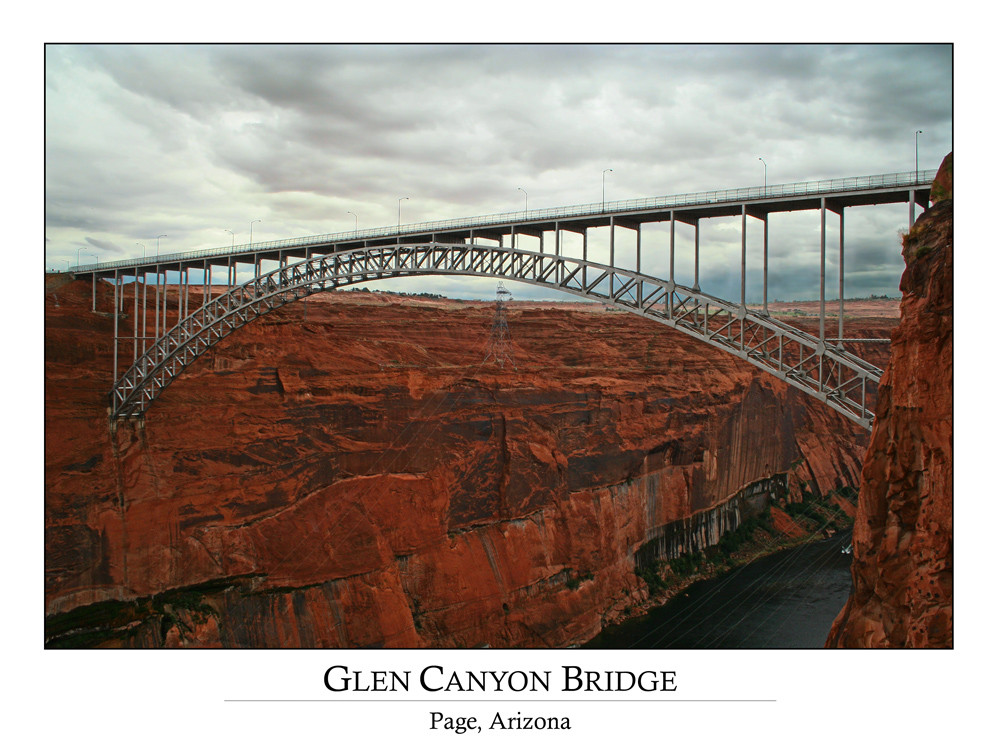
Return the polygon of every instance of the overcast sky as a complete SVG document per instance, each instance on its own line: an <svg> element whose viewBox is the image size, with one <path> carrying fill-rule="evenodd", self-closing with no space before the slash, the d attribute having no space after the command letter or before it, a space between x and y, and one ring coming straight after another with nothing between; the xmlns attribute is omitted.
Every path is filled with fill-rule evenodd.
<svg viewBox="0 0 1000 750"><path fill-rule="evenodd" d="M225 246L248 241L252 220L254 241L346 231L371 227L413 223L524 209L525 192L531 209L600 201L604 169L608 201L763 184L765 161L769 184L913 170L917 129L921 169L935 169L952 143L952 48L946 45L470 46L300 46L48 45L45 52L46 268L66 269L68 263L104 261L155 252L168 253ZM847 297L896 292L902 268L898 232L907 225L906 205L847 210ZM817 297L819 213L814 211L771 215L771 298L800 299ZM738 293L739 221L719 219L702 222L702 288L719 295ZM467 297L490 297L496 283L456 278L380 283L379 288L432 291ZM643 229L643 271L664 273L667 232L651 224ZM678 280L690 282L691 231L678 230ZM615 253L628 264L635 233L619 229ZM749 221L751 264L760 257L761 224ZM830 277L836 283L836 219L830 214ZM592 230L590 245L600 261L607 234ZM513 285L516 298L547 296L543 290ZM751 281L747 296L759 299L759 282ZM564 233L568 249L578 239Z"/></svg>

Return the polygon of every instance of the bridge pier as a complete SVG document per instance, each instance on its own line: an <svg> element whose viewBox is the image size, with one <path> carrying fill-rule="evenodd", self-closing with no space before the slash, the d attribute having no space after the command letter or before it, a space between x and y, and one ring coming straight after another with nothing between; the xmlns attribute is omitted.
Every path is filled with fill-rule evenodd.
<svg viewBox="0 0 1000 750"><path fill-rule="evenodd" d="M168 320L168 270L165 266L163 273L163 299L162 322L162 333L165 334L168 329L167 318Z"/></svg>
<svg viewBox="0 0 1000 750"><path fill-rule="evenodd" d="M820 295L819 299L820 303L819 322L819 338L821 345L825 344L825 290L826 254L826 218L827 208L826 197L820 199L821 222L820 253ZM822 376L819 381L822 382Z"/></svg>
<svg viewBox="0 0 1000 750"><path fill-rule="evenodd" d="M138 339L139 333L138 324L139 318L138 297L138 268L136 266L133 284L134 288L133 323L133 362L138 358Z"/></svg>
<svg viewBox="0 0 1000 750"><path fill-rule="evenodd" d="M143 276L143 318L142 316L143 345L142 349L144 355L147 348L148 331L147 324L147 303L148 271L144 271Z"/></svg>
<svg viewBox="0 0 1000 750"><path fill-rule="evenodd" d="M755 206L751 205L747 207L747 214L752 217L759 219L763 222L763 254L762 267L763 279L762 290L763 304L762 315L768 315L768 223L768 213L766 209L762 209Z"/></svg>
<svg viewBox="0 0 1000 750"><path fill-rule="evenodd" d="M839 265L838 269L839 279L838 341L838 348L843 349L844 329L844 260L845 228L844 207L840 207L839 216L840 220L839 224Z"/></svg>
<svg viewBox="0 0 1000 750"><path fill-rule="evenodd" d="M674 273L675 238L675 225L676 219L675 212L671 210L670 215L669 251L669 272L668 279L672 286L675 282Z"/></svg>
<svg viewBox="0 0 1000 750"><path fill-rule="evenodd" d="M740 305L741 311L745 313L746 309L746 231L747 207L745 203L741 207L741 265L740 288Z"/></svg>
<svg viewBox="0 0 1000 750"><path fill-rule="evenodd" d="M641 223L637 224L635 229L636 233L636 272L641 274Z"/></svg>
<svg viewBox="0 0 1000 750"><path fill-rule="evenodd" d="M695 216L685 215L684 213L671 211L669 216L670 224L669 259L669 280L672 284L676 284L675 273L675 226L678 221L692 226L694 230L694 277L692 290L700 292L700 219Z"/></svg>
<svg viewBox="0 0 1000 750"><path fill-rule="evenodd" d="M118 313L119 295L119 273L116 268L114 275L114 286L113 309L114 316L113 339L113 377L116 382L118 378L117 358L118 350L118 329L119 317Z"/></svg>
<svg viewBox="0 0 1000 750"><path fill-rule="evenodd" d="M610 237L610 259L608 265L615 266L615 227L614 216L609 217Z"/></svg>
<svg viewBox="0 0 1000 750"><path fill-rule="evenodd" d="M763 215L764 230L763 239L763 313L765 316L769 315L768 308L768 215L765 211ZM697 281L695 287L697 290Z"/></svg>

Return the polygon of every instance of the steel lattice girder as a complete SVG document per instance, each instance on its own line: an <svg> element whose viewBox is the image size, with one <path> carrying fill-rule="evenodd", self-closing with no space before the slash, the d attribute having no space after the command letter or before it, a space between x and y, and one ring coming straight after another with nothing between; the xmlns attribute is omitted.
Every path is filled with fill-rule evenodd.
<svg viewBox="0 0 1000 750"><path fill-rule="evenodd" d="M665 324L745 360L817 398L861 426L871 430L872 406L882 371L862 359L838 349L830 348L815 337L769 317L759 316L738 305L677 284L639 273L575 258L513 248L467 244L422 243L389 245L341 251L285 265L220 294L181 320L138 357L115 384L112 393L112 418L141 416L159 393L202 353L235 330L270 311L314 293L374 279L435 274L462 275L508 279L566 291L585 298L602 301Z"/></svg>

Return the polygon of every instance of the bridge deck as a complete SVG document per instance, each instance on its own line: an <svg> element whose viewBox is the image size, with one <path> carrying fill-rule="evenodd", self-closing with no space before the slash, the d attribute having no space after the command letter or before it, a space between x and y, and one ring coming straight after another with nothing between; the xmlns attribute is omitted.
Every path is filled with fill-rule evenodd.
<svg viewBox="0 0 1000 750"><path fill-rule="evenodd" d="M122 260L74 267L68 270L78 276L113 277L117 271L128 275L220 265L311 256L396 242L472 242L483 239L502 241L506 235L521 234L538 237L545 232L561 230L584 233L588 228L608 226L613 221L616 226L635 228L641 224L674 220L691 224L701 219L740 215L745 205L748 214L762 218L770 213L814 209L819 209L824 198L827 208L837 212L846 207L911 202L927 207L934 171L920 171L697 193L508 213L273 241Z"/></svg>

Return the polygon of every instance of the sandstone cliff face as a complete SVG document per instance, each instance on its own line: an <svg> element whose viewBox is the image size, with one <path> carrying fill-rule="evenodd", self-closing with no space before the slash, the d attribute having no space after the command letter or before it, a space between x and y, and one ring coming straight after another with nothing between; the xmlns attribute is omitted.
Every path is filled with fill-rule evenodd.
<svg viewBox="0 0 1000 750"><path fill-rule="evenodd" d="M634 572L633 555L660 527L716 506L753 481L788 471L793 497L803 485L819 496L860 481L861 457L869 435L824 406L736 359L650 321L593 306L515 307L509 318L519 369L504 372L481 365L492 310L486 304L417 301L359 293L324 294L270 314L224 339L165 390L141 423L109 430L106 409L111 376L111 295L99 289L98 312L90 313L90 284L53 280L46 296L46 627L57 645L392 646L559 646L588 640L611 618L648 595Z"/></svg>
<svg viewBox="0 0 1000 750"><path fill-rule="evenodd" d="M938 202L921 216L904 239L903 252L907 265L900 285L903 295L900 326L892 335L891 360L880 385L876 424L867 456L854 531L853 593L831 630L828 646L945 647L952 646L953 394L953 309L951 155L941 167L932 195Z"/></svg>

